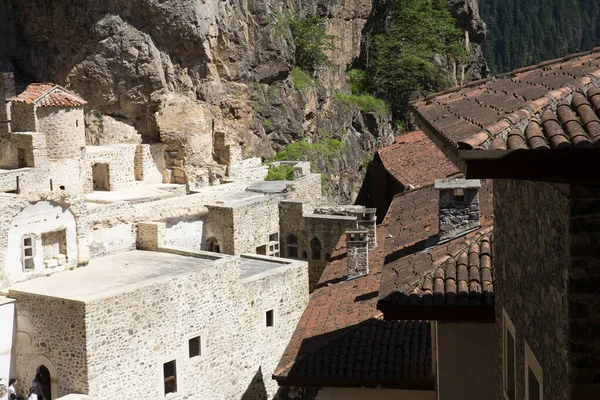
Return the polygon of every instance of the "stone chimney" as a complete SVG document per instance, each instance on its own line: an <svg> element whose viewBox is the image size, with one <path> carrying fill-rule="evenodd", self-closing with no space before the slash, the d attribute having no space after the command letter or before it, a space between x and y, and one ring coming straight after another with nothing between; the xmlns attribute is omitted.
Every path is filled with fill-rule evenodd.
<svg viewBox="0 0 600 400"><path fill-rule="evenodd" d="M434 188L440 191L439 206L439 241L446 241L462 235L470 231L480 227L480 210L478 198L478 191L481 186L480 180L450 179L445 179L441 180L435 180Z"/></svg>
<svg viewBox="0 0 600 400"><path fill-rule="evenodd" d="M346 232L347 262L347 275L348 279L352 279L364 275L368 274L369 270L368 259L368 245L369 241L368 238L369 230L347 230Z"/></svg>
<svg viewBox="0 0 600 400"><path fill-rule="evenodd" d="M9 72L10 73L0 73L0 135L7 135L10 131L10 122L11 118L10 113L10 102L16 95L15 91L14 74Z"/></svg>
<svg viewBox="0 0 600 400"><path fill-rule="evenodd" d="M357 230L364 230L368 231L368 250L371 250L375 248L377 243L376 232L376 221L377 219L376 214L377 208L367 208L361 211L354 213L357 218Z"/></svg>

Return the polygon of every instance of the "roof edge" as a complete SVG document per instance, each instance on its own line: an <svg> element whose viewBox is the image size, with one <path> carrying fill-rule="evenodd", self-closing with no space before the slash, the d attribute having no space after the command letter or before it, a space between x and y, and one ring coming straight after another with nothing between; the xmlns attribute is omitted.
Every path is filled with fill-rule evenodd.
<svg viewBox="0 0 600 400"><path fill-rule="evenodd" d="M436 389L436 384L435 379L432 375L431 379L423 380L412 380L390 379L359 379L327 378L285 377L273 375L271 379L276 380L279 386L314 387L360 388L360 387L373 388L380 387L389 389L408 390L433 391Z"/></svg>

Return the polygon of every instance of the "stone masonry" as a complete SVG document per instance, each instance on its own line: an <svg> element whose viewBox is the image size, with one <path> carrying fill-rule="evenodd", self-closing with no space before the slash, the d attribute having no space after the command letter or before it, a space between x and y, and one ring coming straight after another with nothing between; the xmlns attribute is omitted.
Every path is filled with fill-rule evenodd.
<svg viewBox="0 0 600 400"><path fill-rule="evenodd" d="M479 227L480 225L480 211L477 192L481 185L479 180L451 179L445 180L436 180L434 187L440 191L439 236L440 241L451 239Z"/></svg>
<svg viewBox="0 0 600 400"><path fill-rule="evenodd" d="M524 350L526 341L543 369L544 379L544 400L570 399L569 354L568 349L572 347L569 338L569 303L568 299L569 255L569 197L557 187L547 183L537 183L526 181L494 180L494 241L495 289L496 329L498 360L502 360L502 313L504 309L516 328L516 400L525 398ZM497 373L497 388L503 388L502 365L499 361ZM502 390L498 390L497 400L504 400Z"/></svg>
<svg viewBox="0 0 600 400"><path fill-rule="evenodd" d="M346 230L347 262L347 276L349 280L369 273L368 254L369 251L368 246L368 230Z"/></svg>

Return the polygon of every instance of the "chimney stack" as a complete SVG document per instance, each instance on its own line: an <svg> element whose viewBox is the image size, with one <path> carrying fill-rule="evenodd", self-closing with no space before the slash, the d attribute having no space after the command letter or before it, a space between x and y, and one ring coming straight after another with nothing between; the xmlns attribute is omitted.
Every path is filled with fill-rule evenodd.
<svg viewBox="0 0 600 400"><path fill-rule="evenodd" d="M481 186L480 180L452 179L444 179L442 180L435 180L434 188L440 191L439 206L439 241L446 241L455 238L480 227L480 210L478 198L478 191Z"/></svg>
<svg viewBox="0 0 600 400"><path fill-rule="evenodd" d="M10 109L10 102L16 95L15 91L14 74L10 72L5 73L0 73L0 136L10 134L10 122L11 118Z"/></svg>
<svg viewBox="0 0 600 400"><path fill-rule="evenodd" d="M376 208L367 208L360 211L355 214L357 218L357 230L364 230L368 231L368 250L371 250L375 248L377 243L376 238L376 223L377 219L376 214Z"/></svg>
<svg viewBox="0 0 600 400"><path fill-rule="evenodd" d="M347 262L347 278L351 279L368 274L369 270L368 260L369 230L347 230L346 232Z"/></svg>

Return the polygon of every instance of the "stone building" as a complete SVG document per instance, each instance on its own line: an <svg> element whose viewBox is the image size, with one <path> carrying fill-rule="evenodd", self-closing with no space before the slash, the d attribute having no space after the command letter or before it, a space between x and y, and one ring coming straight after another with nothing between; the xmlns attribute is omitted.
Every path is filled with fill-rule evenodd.
<svg viewBox="0 0 600 400"><path fill-rule="evenodd" d="M183 173L187 155L174 141L155 143L90 142L83 119L84 100L66 89L54 84L33 84L16 89L12 74L0 74L0 260L0 378L17 377L21 394L39 373L48 399L107 399L118 393L120 398L138 398L141 390L148 398L214 399L260 399L274 396L279 388L270 378L309 297L309 270L306 257L282 258L280 229L288 220L300 222L304 215L282 212L283 203L303 201L311 211L321 206L321 176L310 172L309 163L293 162L294 181L264 182L268 167L258 159L242 159L239 146L221 141L220 161L225 172L219 179ZM351 216L351 228L374 232L365 215ZM118 138L120 131L107 134L106 138ZM333 250L323 246L323 256ZM354 211L368 212L361 206Z"/></svg>
<svg viewBox="0 0 600 400"><path fill-rule="evenodd" d="M596 398L600 392L599 374L600 345L596 334L599 326L598 301L598 241L597 206L600 193L598 173L600 166L600 48L587 52L549 61L432 96L413 103L412 108L420 127L461 170L469 179L494 178L494 236L496 356L496 399L571 399Z"/></svg>

